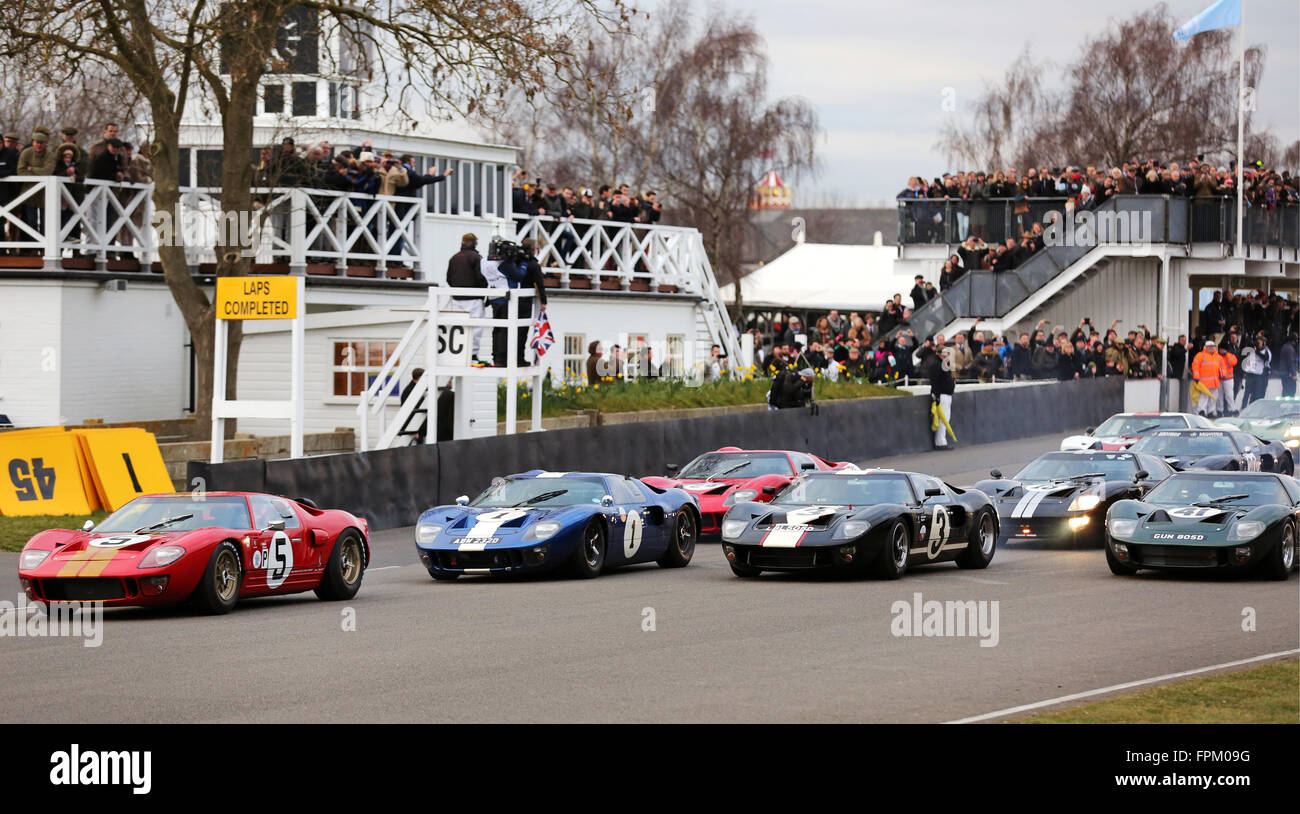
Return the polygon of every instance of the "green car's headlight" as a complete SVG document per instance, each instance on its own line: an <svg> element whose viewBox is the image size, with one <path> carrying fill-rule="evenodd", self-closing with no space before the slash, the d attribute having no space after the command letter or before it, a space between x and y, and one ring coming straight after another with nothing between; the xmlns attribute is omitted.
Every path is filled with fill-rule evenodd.
<svg viewBox="0 0 1300 814"><path fill-rule="evenodd" d="M1109 522L1109 530L1112 537L1128 537L1133 535L1138 525L1138 520L1134 519L1114 519Z"/></svg>
<svg viewBox="0 0 1300 814"><path fill-rule="evenodd" d="M1239 521L1232 529L1229 534L1228 539L1234 541L1252 540L1264 532L1265 524L1260 521Z"/></svg>

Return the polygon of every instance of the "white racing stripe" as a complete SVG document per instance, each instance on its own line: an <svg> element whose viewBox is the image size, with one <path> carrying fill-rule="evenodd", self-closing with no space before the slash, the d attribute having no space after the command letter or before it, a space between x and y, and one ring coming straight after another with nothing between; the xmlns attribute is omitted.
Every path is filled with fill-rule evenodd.
<svg viewBox="0 0 1300 814"><path fill-rule="evenodd" d="M1061 704L1118 691L1177 679L1292 655L1300 654L1299 648L1229 662L1143 679L1072 694L947 722L954 724L976 723Z"/></svg>
<svg viewBox="0 0 1300 814"><path fill-rule="evenodd" d="M796 548L811 528L809 524L825 516L834 514L845 506L810 506L787 512L785 524L775 525L758 544L763 547Z"/></svg>
<svg viewBox="0 0 1300 814"><path fill-rule="evenodd" d="M1012 518L1025 517L1032 517L1038 506L1047 495L1062 488L1058 485L1033 485L1024 487L1024 494L1011 514Z"/></svg>
<svg viewBox="0 0 1300 814"><path fill-rule="evenodd" d="M465 551L483 551L488 543L487 541L495 537L498 530L503 524L528 515L527 511L515 509L504 509L480 514L475 517L475 524L467 533L464 539L470 542L463 542L458 545L458 550Z"/></svg>

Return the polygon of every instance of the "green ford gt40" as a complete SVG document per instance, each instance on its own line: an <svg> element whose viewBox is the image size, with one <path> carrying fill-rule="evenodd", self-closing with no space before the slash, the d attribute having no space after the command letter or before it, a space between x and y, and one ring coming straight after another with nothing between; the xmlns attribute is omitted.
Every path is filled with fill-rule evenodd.
<svg viewBox="0 0 1300 814"><path fill-rule="evenodd" d="M1122 500L1112 505L1106 519L1106 558L1113 574L1131 575L1142 569L1169 570L1237 570L1258 569L1268 577L1284 581L1296 566L1297 527L1300 523L1300 483L1293 477L1274 473L1189 471L1173 475L1139 500Z"/></svg>

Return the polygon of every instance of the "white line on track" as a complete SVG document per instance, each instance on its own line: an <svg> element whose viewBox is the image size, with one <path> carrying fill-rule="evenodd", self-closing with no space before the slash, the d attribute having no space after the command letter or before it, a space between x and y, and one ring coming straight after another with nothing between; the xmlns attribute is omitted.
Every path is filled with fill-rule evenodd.
<svg viewBox="0 0 1300 814"><path fill-rule="evenodd" d="M404 565L394 565L392 566L388 566L368 568L366 572L374 572L394 569L398 569L408 567Z"/></svg>
<svg viewBox="0 0 1300 814"><path fill-rule="evenodd" d="M1225 663L1114 685L1019 706L947 722L954 724L974 723L1010 715L1108 693L1172 680L1286 656L1300 654L1300 648L1297 648Z"/></svg>

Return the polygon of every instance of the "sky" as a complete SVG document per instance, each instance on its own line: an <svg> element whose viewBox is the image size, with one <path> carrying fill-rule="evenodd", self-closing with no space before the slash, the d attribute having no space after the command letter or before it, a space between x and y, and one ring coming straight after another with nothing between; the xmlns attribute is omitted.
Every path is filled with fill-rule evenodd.
<svg viewBox="0 0 1300 814"><path fill-rule="evenodd" d="M1089 0L1085 3L1011 0L927 0L920 2L793 0L723 0L730 9L751 14L766 41L770 64L769 85L772 98L795 95L808 99L818 111L826 137L820 148L821 170L817 177L793 179L795 206L866 206L893 199L913 173L931 178L951 169L935 146L946 116L969 118L971 105L987 82L996 82L1028 43L1036 60L1074 61L1085 38L1104 29L1109 21L1155 5L1143 0ZM1245 0L1247 42L1267 47L1266 67L1257 94L1256 125L1270 128L1283 146L1300 137L1300 0ZM1196 15L1213 0L1168 0L1168 6L1180 23ZM956 111L944 112L942 102L945 87L955 91ZM634 5L653 11L654 2L634 1Z"/></svg>

